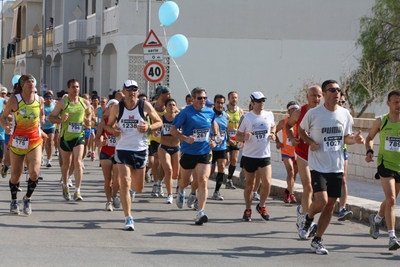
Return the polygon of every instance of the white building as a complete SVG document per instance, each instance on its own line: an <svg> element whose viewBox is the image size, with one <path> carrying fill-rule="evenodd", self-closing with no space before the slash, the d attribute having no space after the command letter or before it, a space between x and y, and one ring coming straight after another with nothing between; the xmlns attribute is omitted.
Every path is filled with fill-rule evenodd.
<svg viewBox="0 0 400 267"><path fill-rule="evenodd" d="M313 78L317 83L327 79L339 79L342 74L357 67L356 57L361 53L354 47L359 34L359 18L370 13L374 0L301 0L201 0L175 0L181 11L176 23L164 28L159 25L158 10L163 2L152 0L150 25L166 48L166 42L172 35L180 33L188 37L189 49L183 56L175 59L177 67L164 48L163 63L168 73L161 83L169 86L179 106L183 105L185 96L188 92L185 81L189 90L197 86L205 87L211 99L217 92L226 95L230 91L238 91L240 98L240 105L247 106L249 93L257 90L262 91L268 98L266 106L273 109L282 108L305 82ZM145 89L143 50L142 46L147 34L147 14L148 0L19 0L4 2L2 47L6 47L12 37L21 37L16 46L16 56L7 59L3 54L1 82L10 88L13 75L27 72L33 74L42 83L57 92L65 88L67 79L76 78L81 81L82 93L96 90L101 96L108 96L112 90L119 90L126 79L136 79L141 87ZM54 27L46 30L46 56L45 81L41 80L44 75L42 65L43 53L42 20L45 9L46 27L49 27L49 18L54 17ZM156 84L150 83L150 95ZM21 26L13 32L13 24Z"/></svg>

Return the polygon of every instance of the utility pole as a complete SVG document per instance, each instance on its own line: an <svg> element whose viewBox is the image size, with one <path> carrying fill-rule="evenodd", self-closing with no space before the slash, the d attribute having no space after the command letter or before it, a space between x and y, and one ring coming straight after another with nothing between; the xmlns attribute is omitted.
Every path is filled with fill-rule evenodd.
<svg viewBox="0 0 400 267"><path fill-rule="evenodd" d="M3 84L3 60L5 57L4 52L8 50L3 46L3 33L4 29L3 12L3 6L4 8L3 0L1 0L1 33L0 38L1 56L0 73L0 84Z"/></svg>
<svg viewBox="0 0 400 267"><path fill-rule="evenodd" d="M149 34L150 30L151 13L151 0L148 0L147 9L148 13L147 14L147 20L146 33L146 37ZM149 82L146 80L145 82L146 94L149 99L150 99L149 90ZM146 64L147 62L148 61L143 62Z"/></svg>
<svg viewBox="0 0 400 267"><path fill-rule="evenodd" d="M42 81L41 85L46 84L46 50L47 52L46 45L46 33L47 35L46 26L46 0L43 0L43 18L42 35L43 39L42 46Z"/></svg>

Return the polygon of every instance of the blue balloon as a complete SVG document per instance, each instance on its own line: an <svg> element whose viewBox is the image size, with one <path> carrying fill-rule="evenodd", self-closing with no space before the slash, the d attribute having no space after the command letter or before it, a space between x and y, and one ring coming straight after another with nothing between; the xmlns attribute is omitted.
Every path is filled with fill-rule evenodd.
<svg viewBox="0 0 400 267"><path fill-rule="evenodd" d="M12 79L12 84L14 87L15 83L18 83L18 81L21 76L22 75L14 75Z"/></svg>
<svg viewBox="0 0 400 267"><path fill-rule="evenodd" d="M33 78L34 82L34 86L36 87L37 82L35 78Z"/></svg>
<svg viewBox="0 0 400 267"><path fill-rule="evenodd" d="M176 34L170 38L167 45L167 49L169 54L172 58L177 58L185 54L188 48L188 41L186 37L184 35L180 34Z"/></svg>
<svg viewBox="0 0 400 267"><path fill-rule="evenodd" d="M177 4L175 2L171 1L167 1L162 4L159 9L159 19L163 27L164 26L168 26L175 22L177 19L179 15L179 8Z"/></svg>

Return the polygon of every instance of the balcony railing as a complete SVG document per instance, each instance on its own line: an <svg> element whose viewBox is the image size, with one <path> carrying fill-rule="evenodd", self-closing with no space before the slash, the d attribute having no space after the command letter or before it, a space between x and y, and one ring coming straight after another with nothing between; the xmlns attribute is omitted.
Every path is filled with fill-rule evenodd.
<svg viewBox="0 0 400 267"><path fill-rule="evenodd" d="M64 28L63 30L63 25L62 24L55 27L54 28L54 45L58 45L57 46L62 44L63 42L64 33L63 32Z"/></svg>
<svg viewBox="0 0 400 267"><path fill-rule="evenodd" d="M69 35L68 42L86 42L87 22L86 20L75 20L70 22L69 23Z"/></svg>
<svg viewBox="0 0 400 267"><path fill-rule="evenodd" d="M97 17L95 12L95 14L87 15L87 38L101 37L100 36L100 17Z"/></svg>
<svg viewBox="0 0 400 267"><path fill-rule="evenodd" d="M104 19L103 24L103 34L109 33L114 31L118 30L119 12L119 5L118 5L111 7L103 11L103 15Z"/></svg>
<svg viewBox="0 0 400 267"><path fill-rule="evenodd" d="M21 54L22 54L26 53L27 41L27 40L28 39L25 38L21 39Z"/></svg>
<svg viewBox="0 0 400 267"><path fill-rule="evenodd" d="M28 46L27 50L30 51L34 51L38 49L38 37L36 36L28 36Z"/></svg>

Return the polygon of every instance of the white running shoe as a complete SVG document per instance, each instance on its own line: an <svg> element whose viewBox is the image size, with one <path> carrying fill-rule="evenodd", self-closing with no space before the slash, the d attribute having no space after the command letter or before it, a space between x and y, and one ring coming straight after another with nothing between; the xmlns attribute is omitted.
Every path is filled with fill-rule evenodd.
<svg viewBox="0 0 400 267"><path fill-rule="evenodd" d="M173 204L173 195L172 194L168 194L166 201L166 204Z"/></svg>
<svg viewBox="0 0 400 267"><path fill-rule="evenodd" d="M105 211L113 211L112 203L111 202L107 202L106 204Z"/></svg>
<svg viewBox="0 0 400 267"><path fill-rule="evenodd" d="M130 231L134 231L135 230L134 227L134 221L132 217L133 216L127 216L125 219L125 223L124 230Z"/></svg>

